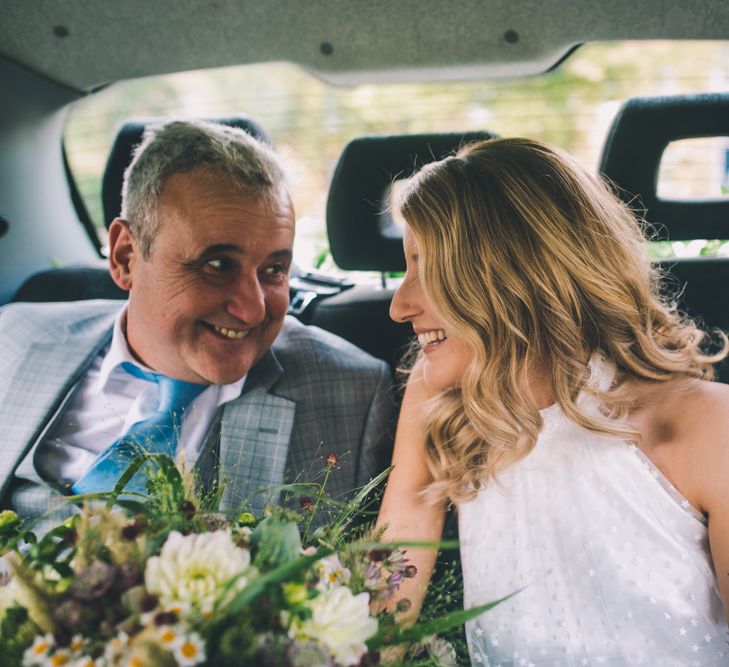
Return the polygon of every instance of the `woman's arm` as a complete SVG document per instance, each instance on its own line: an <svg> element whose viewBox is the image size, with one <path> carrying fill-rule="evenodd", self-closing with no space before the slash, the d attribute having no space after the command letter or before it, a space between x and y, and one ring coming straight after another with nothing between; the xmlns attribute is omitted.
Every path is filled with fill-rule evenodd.
<svg viewBox="0 0 729 667"><path fill-rule="evenodd" d="M639 396L646 407L633 412L632 425L642 434L641 448L687 500L708 516L708 530L711 554L725 613L729 620L729 386L716 382L680 380L653 386Z"/></svg>
<svg viewBox="0 0 729 667"><path fill-rule="evenodd" d="M707 513L710 549L727 622L729 622L729 387L722 385L716 387L714 399L711 403L713 410L703 416L711 431L704 440L698 453L700 457L701 483L700 507Z"/></svg>
<svg viewBox="0 0 729 667"><path fill-rule="evenodd" d="M431 506L420 499L419 493L432 479L425 463L424 440L424 425L425 403L435 392L422 380L422 374L416 364L406 387L396 433L392 463L394 467L390 474L376 525L385 529L382 541L413 541L434 542L440 540L443 527L445 509L443 505ZM403 580L394 600L409 599L411 608L401 615L401 620L414 622L420 609L435 563L437 548L406 548L409 562L418 569L415 578Z"/></svg>
<svg viewBox="0 0 729 667"><path fill-rule="evenodd" d="M725 473L723 498L716 498L712 508L709 513L709 535L711 552L726 617L729 624L729 499L727 499L729 483L729 475ZM729 455L724 463L724 471L729 470Z"/></svg>
<svg viewBox="0 0 729 667"><path fill-rule="evenodd" d="M717 383L702 383L701 390L697 391L695 400L684 401L686 412L683 413L692 433L691 446L683 463L683 471L690 471L688 490L685 496L707 514L710 549L726 618L729 623L729 386Z"/></svg>

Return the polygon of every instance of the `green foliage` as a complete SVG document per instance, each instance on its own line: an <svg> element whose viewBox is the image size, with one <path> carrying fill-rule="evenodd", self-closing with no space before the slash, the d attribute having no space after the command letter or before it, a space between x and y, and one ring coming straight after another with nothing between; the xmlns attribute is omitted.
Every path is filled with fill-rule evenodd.
<svg viewBox="0 0 729 667"><path fill-rule="evenodd" d="M255 664L258 639L257 632L251 625L247 617L243 615L229 617L226 621L225 627L221 628L219 638L216 642L212 642L210 653L210 664L222 667L244 667Z"/></svg>
<svg viewBox="0 0 729 667"><path fill-rule="evenodd" d="M451 629L461 626L467 621L478 616L510 598L513 594L479 606L455 611L431 620L425 621L408 628L385 628L368 641L368 647L373 648L380 648L384 646L416 642L437 633L445 632Z"/></svg>
<svg viewBox="0 0 729 667"><path fill-rule="evenodd" d="M22 533L22 524L18 515L13 511L7 509L0 512L0 556L12 549L21 537Z"/></svg>
<svg viewBox="0 0 729 667"><path fill-rule="evenodd" d="M321 249L315 257L313 263L314 268L318 269L322 268L322 267L330 256L330 250L328 245Z"/></svg>
<svg viewBox="0 0 729 667"><path fill-rule="evenodd" d="M302 545L298 527L295 522L283 520L276 516L271 516L266 518L257 525L251 536L251 545L255 550L256 554L254 563L260 570L269 570L294 560L299 557L302 551Z"/></svg>
<svg viewBox="0 0 729 667"><path fill-rule="evenodd" d="M3 613L0 623L0 642L3 648L3 664L12 665L21 664L24 651L32 642L34 636L37 632L37 627L29 620L27 611L19 606L12 606Z"/></svg>
<svg viewBox="0 0 729 667"><path fill-rule="evenodd" d="M300 632L314 617L317 600L327 606L331 586L347 585L334 593L355 596L364 591L379 603L390 598L404 577L412 576L402 546L380 542L381 532L368 532L357 521L378 496L389 470L372 480L346 502L333 502L326 493L326 482L336 469L337 457L329 455L320 483L286 485L282 489L290 497L310 500L302 514L285 507L268 507L264 519L240 511L231 525L212 499L198 495L196 480L163 455L140 456L123 475L112 492L70 497L73 502L96 502L36 541L14 514L0 514L0 535L9 536L5 543L14 550L11 570L30 601L27 612L11 603L0 621L0 651L9 656L7 665L21 665L23 653L39 634L49 633L61 644L80 634L84 638L84 651L97 658L120 631L127 633L152 664L162 667L173 660L149 629L156 625L172 626L182 619L204 639L208 665L237 667L324 664L330 654L323 644ZM178 558L184 538L227 528L231 558L241 547L249 552L251 563L229 580L220 582L209 615L199 607L173 612L145 581L144 570L149 558L158 556L173 530L177 532L168 564ZM377 664L377 650L405 642L412 645L400 660L403 667L438 666L437 652L450 655L451 646L430 636L451 630L499 602L463 612L452 592L461 588L457 574L434 584L422 622L412 628L400 629L392 612L378 614L378 633L366 643L371 653L362 664ZM152 472L146 494L128 493L124 487L144 465ZM413 544L411 546L454 547L456 543Z"/></svg>

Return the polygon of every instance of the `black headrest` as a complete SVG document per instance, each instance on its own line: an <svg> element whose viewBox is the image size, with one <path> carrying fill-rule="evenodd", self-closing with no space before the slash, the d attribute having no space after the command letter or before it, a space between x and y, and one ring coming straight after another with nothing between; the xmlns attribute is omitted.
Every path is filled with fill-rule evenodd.
<svg viewBox="0 0 729 667"><path fill-rule="evenodd" d="M401 271L405 268L401 231L393 222L388 206L391 183L395 180L408 177L425 164L444 158L465 144L495 137L492 133L485 131L460 133L360 137L350 142L341 154L332 179L327 204L327 231L332 255L338 267L350 270Z"/></svg>
<svg viewBox="0 0 729 667"><path fill-rule="evenodd" d="M170 119L158 117L154 118L133 119L125 123L119 131L110 152L103 177L102 188L102 197L104 213L104 222L107 229L113 219L119 215L121 208L121 195L124 172L131 161L134 149L141 141L145 130L148 126L162 123ZM271 144L272 142L269 136L257 122L244 116L235 116L220 118L208 118L204 120L242 129L263 142Z"/></svg>
<svg viewBox="0 0 729 667"><path fill-rule="evenodd" d="M662 154L670 142L683 139L718 136L729 136L729 93L631 99L625 103L615 119L604 147L600 171L624 191L619 194L626 202L631 202L636 194L639 198L638 205L646 208L646 220L660 226L657 230L662 237L674 240L703 239L729 239L729 199L713 199L685 201L659 199L656 192L659 166Z"/></svg>

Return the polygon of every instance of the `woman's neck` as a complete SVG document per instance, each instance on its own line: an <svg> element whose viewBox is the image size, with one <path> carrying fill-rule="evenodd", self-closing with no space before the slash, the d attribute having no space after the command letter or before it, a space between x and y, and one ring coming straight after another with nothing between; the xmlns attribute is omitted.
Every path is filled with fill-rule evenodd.
<svg viewBox="0 0 729 667"><path fill-rule="evenodd" d="M539 411L553 405L555 401L555 397L551 382L551 377L545 364L541 362L533 362L528 369L528 388L535 403Z"/></svg>

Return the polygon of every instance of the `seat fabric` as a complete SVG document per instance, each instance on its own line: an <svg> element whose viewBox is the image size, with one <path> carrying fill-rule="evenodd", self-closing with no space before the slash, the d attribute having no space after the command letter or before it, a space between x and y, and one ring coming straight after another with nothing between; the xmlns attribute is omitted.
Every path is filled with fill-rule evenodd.
<svg viewBox="0 0 729 667"><path fill-rule="evenodd" d="M722 136L729 136L729 93L631 99L621 108L614 121L603 150L600 168L602 175L615 186L617 194L628 204L645 210L644 217L656 230L658 239L680 240L703 239L729 239L729 199L685 201L662 199L657 196L656 188L661 157L670 142L688 138ZM712 258L681 258L661 263L666 271L666 285L673 293L680 295L679 308L709 328L719 328L729 332L729 257ZM719 379L729 382L729 362L719 367Z"/></svg>

